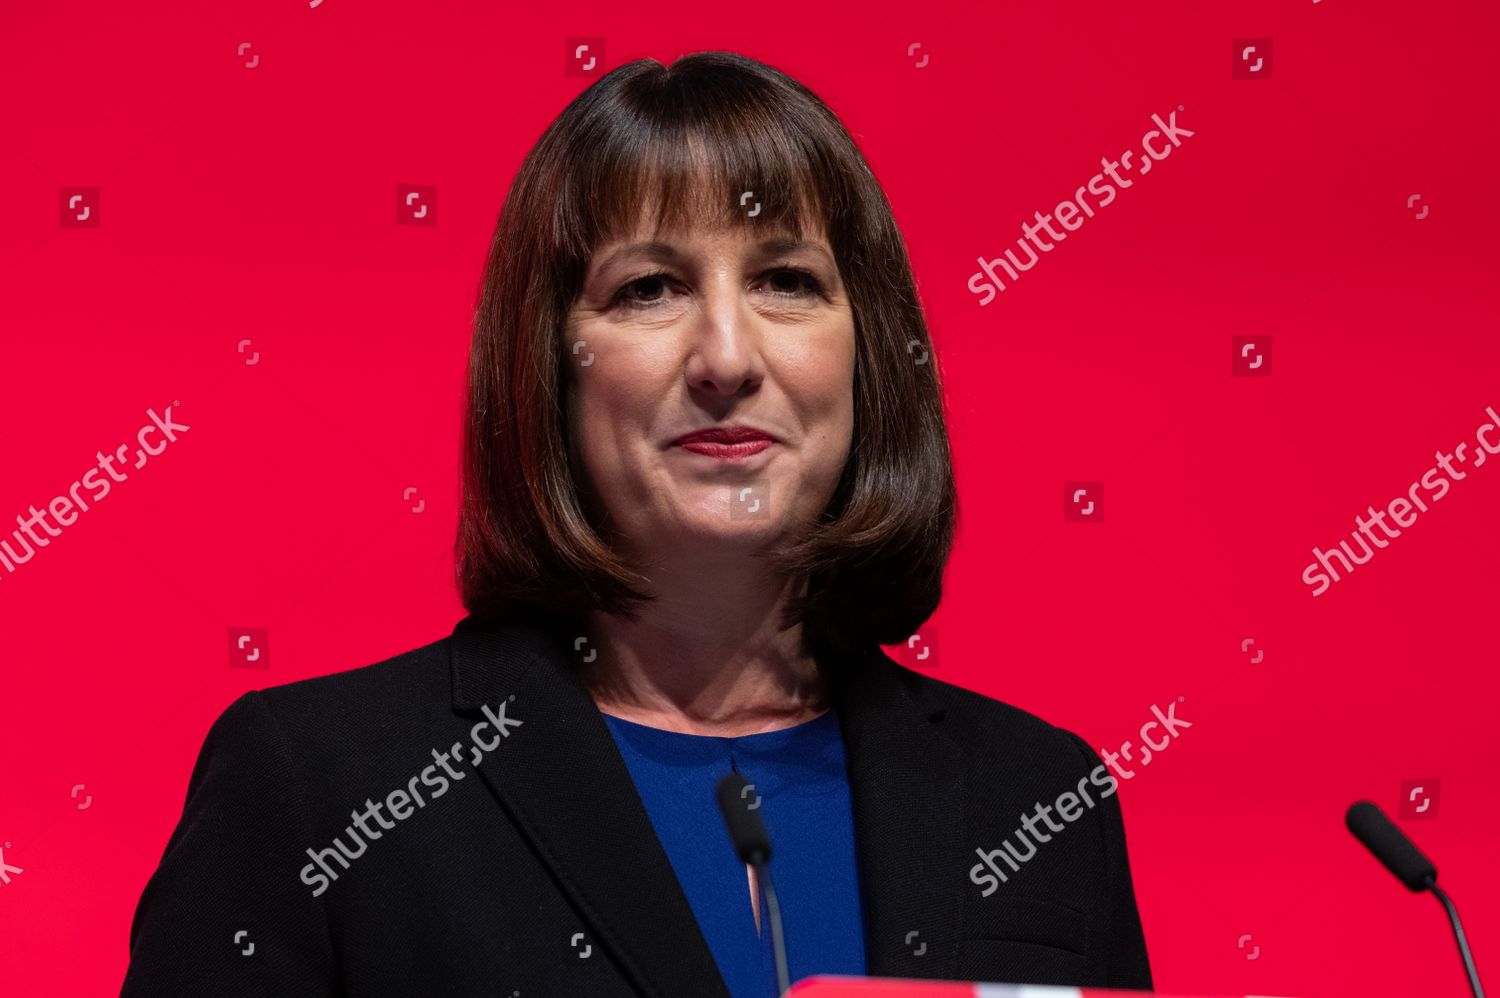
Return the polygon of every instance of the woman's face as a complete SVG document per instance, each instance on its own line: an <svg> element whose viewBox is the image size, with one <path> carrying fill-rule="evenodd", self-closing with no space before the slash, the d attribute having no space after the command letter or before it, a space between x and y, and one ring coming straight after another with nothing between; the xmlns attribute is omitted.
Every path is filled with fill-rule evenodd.
<svg viewBox="0 0 1500 998"><path fill-rule="evenodd" d="M804 244L753 227L662 233L656 242L645 234L603 245L591 257L580 296L569 315L567 412L575 469L581 465L597 503L609 516L608 531L641 555L665 554L686 544L748 549L816 519L827 505L849 453L853 427L854 319L831 248L821 234ZM744 444L680 443L684 434L728 428L758 431L765 436Z"/></svg>

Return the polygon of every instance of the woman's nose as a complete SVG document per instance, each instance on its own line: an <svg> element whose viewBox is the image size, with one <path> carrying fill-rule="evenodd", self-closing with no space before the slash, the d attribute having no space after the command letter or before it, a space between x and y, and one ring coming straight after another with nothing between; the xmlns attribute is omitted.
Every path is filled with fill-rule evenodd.
<svg viewBox="0 0 1500 998"><path fill-rule="evenodd" d="M759 319L750 304L747 291L739 283L717 280L705 291L702 306L693 319L688 339L686 375L691 386L725 395L733 395L743 391L746 385L759 383L764 373L760 344Z"/></svg>

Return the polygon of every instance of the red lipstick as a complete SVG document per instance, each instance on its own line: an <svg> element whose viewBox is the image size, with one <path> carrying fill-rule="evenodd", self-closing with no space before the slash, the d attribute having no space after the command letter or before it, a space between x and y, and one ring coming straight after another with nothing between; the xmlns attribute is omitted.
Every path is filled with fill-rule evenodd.
<svg viewBox="0 0 1500 998"><path fill-rule="evenodd" d="M724 460L729 460L751 456L769 448L776 441L772 435L756 428L747 426L731 426L704 429L690 433L678 438L674 443L691 452Z"/></svg>

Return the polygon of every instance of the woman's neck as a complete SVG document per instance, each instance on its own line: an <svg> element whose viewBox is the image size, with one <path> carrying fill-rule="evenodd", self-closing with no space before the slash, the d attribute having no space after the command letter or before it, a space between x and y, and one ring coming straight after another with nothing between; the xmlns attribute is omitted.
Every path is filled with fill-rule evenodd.
<svg viewBox="0 0 1500 998"><path fill-rule="evenodd" d="M767 583L735 585L723 577L713 582L687 580L682 585L665 587L654 579L657 600L642 607L637 620L596 613L587 620L588 648L599 653L579 666L582 680L603 712L649 726L688 733L737 736L784 728L810 720L829 708L829 683L813 656L803 647L801 626L779 630L780 616L790 588Z"/></svg>

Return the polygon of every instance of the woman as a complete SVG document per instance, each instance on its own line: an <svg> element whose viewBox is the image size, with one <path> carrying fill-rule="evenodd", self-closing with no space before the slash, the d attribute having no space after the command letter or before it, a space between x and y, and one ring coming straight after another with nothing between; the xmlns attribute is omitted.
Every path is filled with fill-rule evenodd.
<svg viewBox="0 0 1500 998"><path fill-rule="evenodd" d="M136 911L124 995L541 995L763 998L776 992L760 885L732 850L712 791L731 768L745 775L769 832L792 979L827 973L1150 988L1118 802L1106 793L1053 835L1032 825L1032 855L999 850L1033 809L1104 771L1085 741L1019 710L899 667L878 649L912 635L937 606L956 505L939 387L905 249L881 191L844 127L817 97L786 75L739 55L709 52L620 66L577 97L530 151L507 197L485 270L470 364L458 578L467 615L448 637L376 665L243 695L213 725L191 779L185 812Z"/></svg>

